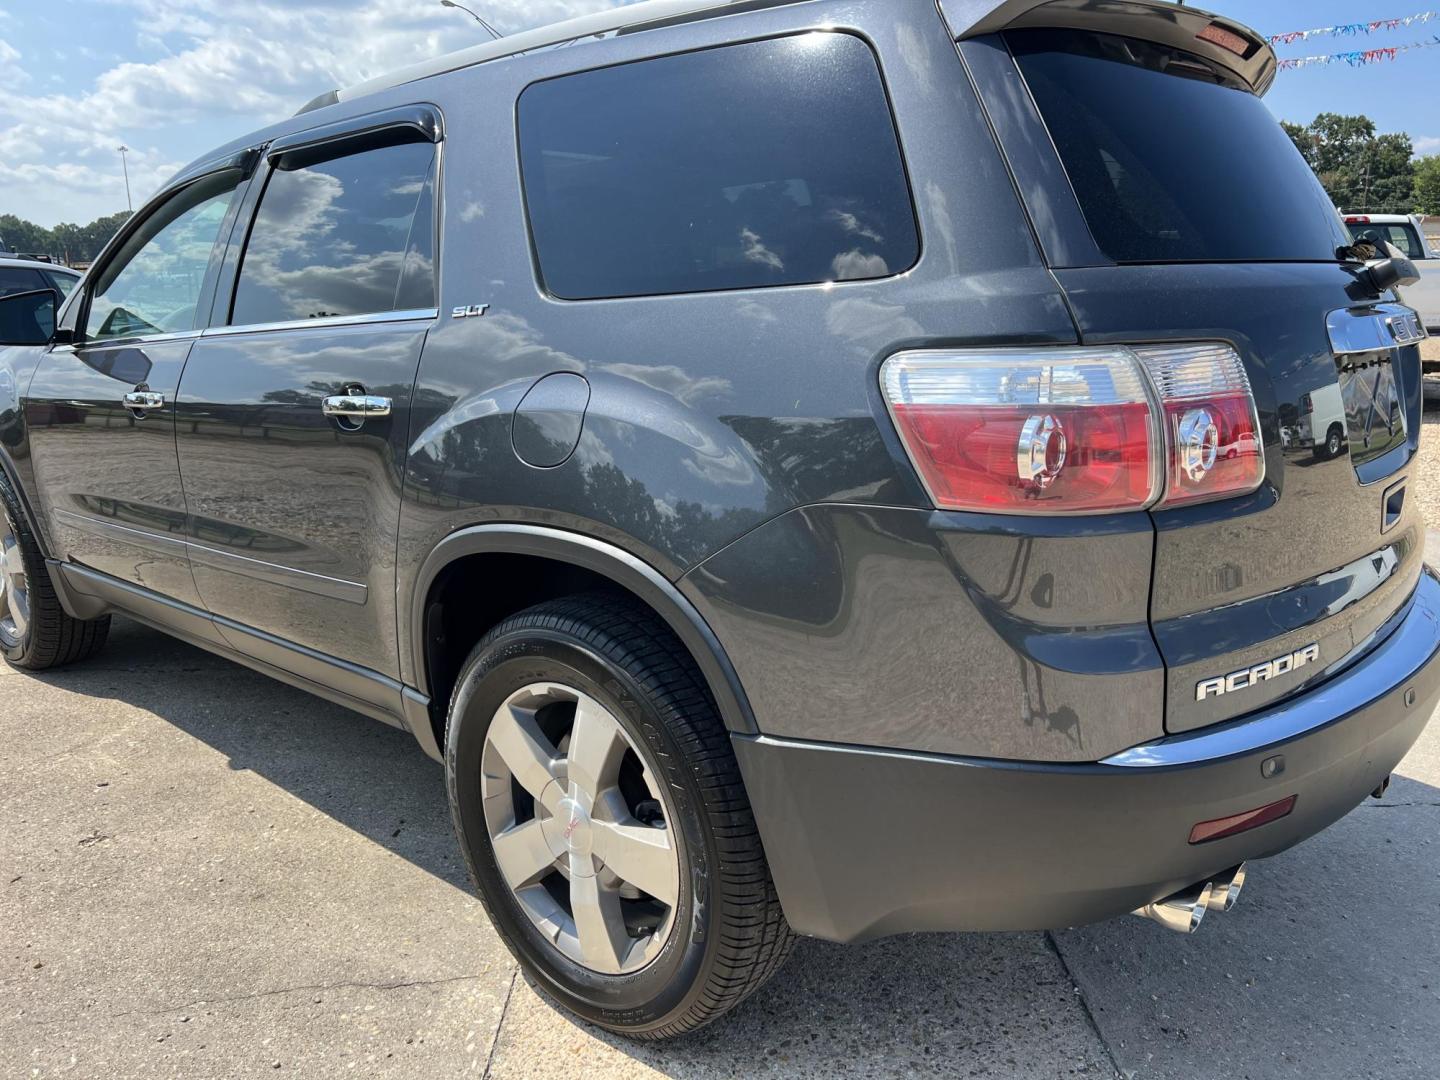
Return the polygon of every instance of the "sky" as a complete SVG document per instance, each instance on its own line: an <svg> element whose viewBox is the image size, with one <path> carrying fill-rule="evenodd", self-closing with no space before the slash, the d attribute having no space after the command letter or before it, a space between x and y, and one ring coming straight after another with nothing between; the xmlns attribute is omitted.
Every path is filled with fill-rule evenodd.
<svg viewBox="0 0 1440 1080"><path fill-rule="evenodd" d="M488 39L470 18L433 0L0 0L0 209L49 227L62 220L81 223L127 207L119 146L127 145L131 198L137 207L178 168L214 146L287 115L317 93L363 80L410 62ZM1403 55L1391 62L1355 69L1340 65L1281 72L1266 101L1278 116L1305 124L1320 111L1365 112L1383 131L1407 131L1421 154L1440 151L1440 48ZM1440 0L1386 0L1384 5L1356 0L1205 0L1200 5L1247 23L1266 34L1440 9ZM475 0L471 5L504 34L618 4L624 0ZM1440 32L1440 21L1369 38L1318 38L1277 49L1281 56L1301 56L1425 40Z"/></svg>

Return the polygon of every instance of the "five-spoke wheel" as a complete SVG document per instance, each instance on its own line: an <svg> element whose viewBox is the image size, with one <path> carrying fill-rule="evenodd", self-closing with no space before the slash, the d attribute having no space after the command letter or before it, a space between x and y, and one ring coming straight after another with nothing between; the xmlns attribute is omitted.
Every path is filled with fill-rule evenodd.
<svg viewBox="0 0 1440 1080"><path fill-rule="evenodd" d="M513 692L495 713L488 730L482 763L485 820L499 869L528 917L564 955L598 973L617 974L638 970L653 960L673 930L680 871L663 792L640 752L616 718L592 696L558 683L535 683Z"/></svg>
<svg viewBox="0 0 1440 1080"><path fill-rule="evenodd" d="M17 529L10 521L8 515L0 515L0 638L19 641L24 638L29 626L30 608L28 583Z"/></svg>
<svg viewBox="0 0 1440 1080"><path fill-rule="evenodd" d="M663 619L617 591L550 600L509 616L484 634L460 669L448 713L444 757L452 812L466 860L495 926L537 987L585 1019L636 1037L655 1040L692 1030L728 1010L763 983L784 960L793 938L779 905L728 733L694 661Z"/></svg>

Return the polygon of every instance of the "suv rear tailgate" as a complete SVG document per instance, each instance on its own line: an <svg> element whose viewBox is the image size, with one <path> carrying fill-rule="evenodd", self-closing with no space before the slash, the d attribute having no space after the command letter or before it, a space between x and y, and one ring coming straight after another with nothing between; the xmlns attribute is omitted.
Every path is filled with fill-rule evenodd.
<svg viewBox="0 0 1440 1080"><path fill-rule="evenodd" d="M1167 667L1166 728L1176 733L1239 717L1337 672L1382 639L1414 590L1422 564L1423 531L1408 469L1418 442L1420 396L1418 348L1396 343L1395 327L1414 325L1409 313L1370 288L1360 264L1340 258L1350 239L1323 189L1246 79L1248 68L1183 48L1207 30L1204 16L1179 39L1158 4L1117 4L1112 11L1144 15L1137 21L1102 8L1058 3L1028 8L1026 28L964 40L960 46L1083 343L1223 342L1242 359L1257 403L1267 475L1251 494L1153 513L1156 541L1150 608L1152 631ZM1260 56L1263 42L1219 37ZM1047 11L1064 23L1046 28Z"/></svg>
<svg viewBox="0 0 1440 1080"><path fill-rule="evenodd" d="M1351 444L1348 422L1345 446L1337 456L1281 436L1305 395L1338 382L1337 364L1325 323L1329 311L1346 308L1352 276L1336 265L1297 264L1128 266L1056 271L1087 343L1181 340L1225 340L1244 360L1259 405L1268 476L1259 491L1241 498L1152 513L1157 529L1151 604L1152 628L1167 666L1167 730L1187 730L1241 715L1331 674L1377 642L1418 581L1425 537L1408 460L1419 430L1418 352L1415 346L1394 350L1403 374L1405 434L1399 470L1382 475L1364 485L1353 462L1365 448ZM1201 692L1204 683L1303 651L1313 644L1319 656L1281 674L1239 679L1228 693ZM1398 516L1386 521L1384 503L1404 483Z"/></svg>

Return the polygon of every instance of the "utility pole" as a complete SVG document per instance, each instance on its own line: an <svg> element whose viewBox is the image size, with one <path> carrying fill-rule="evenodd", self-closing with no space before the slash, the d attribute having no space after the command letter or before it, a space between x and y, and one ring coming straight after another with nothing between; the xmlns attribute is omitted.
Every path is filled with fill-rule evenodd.
<svg viewBox="0 0 1440 1080"><path fill-rule="evenodd" d="M129 151L128 147L122 144L117 148L122 157L122 169L124 173L127 202L127 209L133 213L133 206L128 178L128 164L127 155Z"/></svg>
<svg viewBox="0 0 1440 1080"><path fill-rule="evenodd" d="M459 10L469 15L496 40L500 39L502 35L484 19L471 9L453 0L440 0L440 6Z"/></svg>

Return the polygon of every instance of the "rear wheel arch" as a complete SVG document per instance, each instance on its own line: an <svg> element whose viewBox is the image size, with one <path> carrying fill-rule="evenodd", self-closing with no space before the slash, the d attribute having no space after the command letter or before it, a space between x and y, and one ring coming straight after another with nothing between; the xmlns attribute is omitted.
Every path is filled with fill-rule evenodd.
<svg viewBox="0 0 1440 1080"><path fill-rule="evenodd" d="M446 705L469 652L485 633L508 616L545 601L583 592L611 591L644 604L667 624L694 660L729 732L759 733L736 672L717 638L691 603L659 571L629 552L594 538L540 526L516 524L484 524L451 533L430 552L417 576L408 615L407 653L414 684L429 700L429 718L436 746L443 745Z"/></svg>

